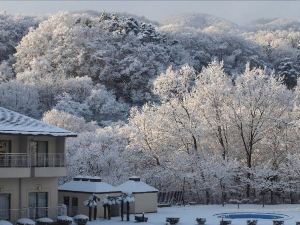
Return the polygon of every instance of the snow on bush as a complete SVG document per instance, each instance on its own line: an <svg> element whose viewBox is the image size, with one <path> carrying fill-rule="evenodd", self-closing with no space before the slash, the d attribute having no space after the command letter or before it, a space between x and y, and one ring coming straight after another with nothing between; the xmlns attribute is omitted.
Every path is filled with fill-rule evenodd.
<svg viewBox="0 0 300 225"><path fill-rule="evenodd" d="M79 225L85 225L89 219L90 218L85 215L79 214L80 215L76 215L74 218L74 221Z"/></svg>
<svg viewBox="0 0 300 225"><path fill-rule="evenodd" d="M68 221L72 222L73 220L71 217L67 216L58 216L57 219L59 221Z"/></svg>
<svg viewBox="0 0 300 225"><path fill-rule="evenodd" d="M18 219L16 223L18 225L35 225L35 222L32 220L28 218L20 218L22 219Z"/></svg>
<svg viewBox="0 0 300 225"><path fill-rule="evenodd" d="M0 220L0 225L14 225L8 221L4 220Z"/></svg>
<svg viewBox="0 0 300 225"><path fill-rule="evenodd" d="M74 220L70 217L66 216L58 216L57 219L57 223L60 225L71 225L73 221Z"/></svg>
<svg viewBox="0 0 300 225"><path fill-rule="evenodd" d="M40 218L36 220L36 222L45 223L53 223L54 222L51 218L43 217L44 218Z"/></svg>

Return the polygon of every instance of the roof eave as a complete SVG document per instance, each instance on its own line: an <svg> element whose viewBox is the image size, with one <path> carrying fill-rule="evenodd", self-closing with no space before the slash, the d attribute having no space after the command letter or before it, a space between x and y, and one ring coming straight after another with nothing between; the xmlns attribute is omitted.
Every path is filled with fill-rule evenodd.
<svg viewBox="0 0 300 225"><path fill-rule="evenodd" d="M4 131L0 131L0 135L22 135L26 136L30 135L35 136L44 136L61 137L75 137L79 136L75 133L66 134L60 133L62 134L56 133L57 134L51 133L53 134L49 133L45 133L31 132L20 132L22 131L18 132L19 131L14 132Z"/></svg>

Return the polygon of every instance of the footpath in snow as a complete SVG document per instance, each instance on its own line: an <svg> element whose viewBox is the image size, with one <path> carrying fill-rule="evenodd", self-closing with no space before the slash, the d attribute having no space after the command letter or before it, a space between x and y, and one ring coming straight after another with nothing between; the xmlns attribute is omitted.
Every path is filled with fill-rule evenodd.
<svg viewBox="0 0 300 225"><path fill-rule="evenodd" d="M149 219L147 223L140 223L146 225L165 225L166 217L180 217L180 221L177 225L196 225L195 217L203 217L207 219L206 225L219 225L220 218L212 216L217 213L238 212L256 212L277 213L284 214L290 216L291 218L285 221L284 225L295 225L296 221L300 221L300 204L287 205L289 204L285 204L283 205L266 205L264 208L260 205L240 205L239 210L236 205L225 205L224 207L220 205L206 205L184 206L173 207L163 208L158 208L158 213L153 213L145 214ZM126 224L130 225L134 224L137 225L134 220L134 215L131 215L131 221L121 221L120 217L114 217L110 220L99 219L95 221L89 222L89 225L98 225L102 224L109 225L119 225ZM239 219L232 220L232 225L246 225L246 219L241 220ZM272 220L258 220L258 225L273 225Z"/></svg>

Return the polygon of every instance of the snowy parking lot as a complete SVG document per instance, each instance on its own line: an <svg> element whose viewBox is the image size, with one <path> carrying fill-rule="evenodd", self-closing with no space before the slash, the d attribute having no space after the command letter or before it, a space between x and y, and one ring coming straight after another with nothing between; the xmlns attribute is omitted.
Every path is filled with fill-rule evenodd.
<svg viewBox="0 0 300 225"><path fill-rule="evenodd" d="M164 225L165 223L166 217L179 217L180 221L177 225L196 225L195 217L202 217L207 219L206 225L218 225L220 220L220 219L213 215L218 213L237 212L255 212L278 213L288 215L290 218L284 221L286 225L295 225L296 221L300 221L300 204L287 205L289 204L281 205L266 205L264 208L260 205L253 205L240 205L239 210L236 205L225 205L223 208L222 205L203 205L187 206L183 206L164 208L158 208L158 213L152 213L144 215L149 218L147 224L152 225ZM123 221L123 223L119 217L113 217L110 221L101 219L94 221L88 223L91 225L106 224L111 225L132 224L136 224L134 221L134 215L131 215L131 222ZM234 219L232 221L232 225L246 225L246 219ZM272 220L264 220L262 219L257 221L259 225L273 225Z"/></svg>

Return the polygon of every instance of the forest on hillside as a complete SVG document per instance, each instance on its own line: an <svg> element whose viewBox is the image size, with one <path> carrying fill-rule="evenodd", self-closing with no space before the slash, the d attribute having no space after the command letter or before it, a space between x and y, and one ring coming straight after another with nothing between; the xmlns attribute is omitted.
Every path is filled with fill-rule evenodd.
<svg viewBox="0 0 300 225"><path fill-rule="evenodd" d="M250 202L259 201L266 196L269 202L283 201L298 202L300 175L299 107L300 103L300 86L296 84L300 73L300 21L281 19L259 19L246 26L241 26L220 18L204 14L185 14L170 18L161 23L133 15L88 11L84 12L62 12L45 17L40 17L0 14L0 106L10 109L78 133L78 137L67 139L67 149L68 179L76 175L96 175L113 184L121 183L131 175L138 175L162 191L185 190L187 198L194 201L213 203L243 198Z"/></svg>

